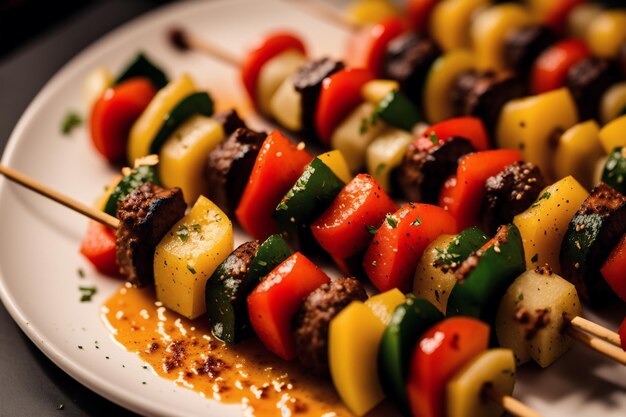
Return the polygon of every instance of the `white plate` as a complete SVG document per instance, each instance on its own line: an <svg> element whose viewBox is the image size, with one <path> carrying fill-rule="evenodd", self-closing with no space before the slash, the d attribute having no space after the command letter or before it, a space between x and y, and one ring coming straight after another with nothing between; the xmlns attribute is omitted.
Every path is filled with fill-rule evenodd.
<svg viewBox="0 0 626 417"><path fill-rule="evenodd" d="M87 222L81 216L7 182L2 178L0 184L0 296L13 318L38 347L59 366L84 385L113 401L138 413L162 416L239 416L239 406L224 406L203 398L194 392L174 385L144 369L136 356L121 349L111 338L99 319L99 305L119 287L119 282L95 274L77 252ZM92 150L85 128L79 129L66 138L59 133L60 122L69 109L81 110L80 82L92 68L103 64L117 72L140 50L146 51L173 78L184 72L190 73L200 88L208 89L217 101L244 104L245 96L235 69L195 54L181 55L170 48L165 35L166 29L177 23L233 51L242 51L262 34L279 27L292 29L303 35L313 57L323 54L340 57L347 36L345 31L307 15L292 6L276 1L233 0L221 2L174 4L133 21L97 42L65 66L42 90L23 116L10 139L2 161L55 188L84 202L93 201L114 171ZM550 369L541 371L532 366L522 369L515 395L548 416L617 417L626 415L626 370L578 346ZM96 285L99 291L90 303L80 303L78 285ZM615 329L618 316L624 313L623 307L606 323ZM77 271L81 267L88 275L80 280Z"/></svg>

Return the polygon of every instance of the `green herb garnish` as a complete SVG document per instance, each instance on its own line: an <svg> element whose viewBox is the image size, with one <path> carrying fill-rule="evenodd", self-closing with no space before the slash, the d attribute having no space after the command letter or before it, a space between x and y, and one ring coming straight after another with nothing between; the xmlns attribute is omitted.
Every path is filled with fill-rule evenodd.
<svg viewBox="0 0 626 417"><path fill-rule="evenodd" d="M421 217L418 216L415 221L411 223L411 226L416 226L416 227L421 225L422 223Z"/></svg>
<svg viewBox="0 0 626 417"><path fill-rule="evenodd" d="M82 294L80 300L80 302L90 302L93 296L97 291L96 287L85 287L79 286L79 290Z"/></svg>
<svg viewBox="0 0 626 417"><path fill-rule="evenodd" d="M431 142L435 145L437 145L439 141L439 140L435 132L431 132L429 138Z"/></svg>
<svg viewBox="0 0 626 417"><path fill-rule="evenodd" d="M365 228L369 233L373 235L376 234L376 233L378 229L374 226L368 225L369 226L365 226Z"/></svg>
<svg viewBox="0 0 626 417"><path fill-rule="evenodd" d="M176 232L176 234L180 239L181 241L186 242L188 238L189 234L189 231L186 225L182 225L180 226L179 226Z"/></svg>
<svg viewBox="0 0 626 417"><path fill-rule="evenodd" d="M196 272L195 268L188 264L187 263L187 268L192 274L196 274Z"/></svg>
<svg viewBox="0 0 626 417"><path fill-rule="evenodd" d="M65 135L69 134L73 129L83 124L83 118L73 111L69 111L64 118L62 124L61 128L61 132Z"/></svg>
<svg viewBox="0 0 626 417"><path fill-rule="evenodd" d="M546 191L546 192L539 197L531 206L531 207L535 207L539 205L541 200L546 200L550 198L551 197L551 193Z"/></svg>
<svg viewBox="0 0 626 417"><path fill-rule="evenodd" d="M388 214L386 216L386 221L389 225L390 227L395 228L397 227L398 220L392 215Z"/></svg>

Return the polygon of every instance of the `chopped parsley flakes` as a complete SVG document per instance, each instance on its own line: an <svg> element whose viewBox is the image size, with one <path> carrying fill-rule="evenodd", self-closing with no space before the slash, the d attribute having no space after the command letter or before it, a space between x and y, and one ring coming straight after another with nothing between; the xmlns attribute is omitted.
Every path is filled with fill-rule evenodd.
<svg viewBox="0 0 626 417"><path fill-rule="evenodd" d="M179 238L181 241L186 242L189 236L189 230L187 226L186 225L182 225L180 226L179 226L176 232L176 234Z"/></svg>
<svg viewBox="0 0 626 417"><path fill-rule="evenodd" d="M93 296L97 291L96 287L84 287L80 286L78 290L82 293L81 294L80 302L90 302Z"/></svg>
<svg viewBox="0 0 626 417"><path fill-rule="evenodd" d="M83 124L83 118L73 111L69 111L64 118L62 122L61 128L61 132L65 135L69 134L75 128Z"/></svg>
<svg viewBox="0 0 626 417"><path fill-rule="evenodd" d="M398 223L398 221L393 215L387 214L386 217L386 221L389 225L392 228L396 228Z"/></svg>
<svg viewBox="0 0 626 417"><path fill-rule="evenodd" d="M539 205L541 201L542 200L546 200L550 198L551 197L551 193L547 191L539 197L531 206L531 207L535 207Z"/></svg>

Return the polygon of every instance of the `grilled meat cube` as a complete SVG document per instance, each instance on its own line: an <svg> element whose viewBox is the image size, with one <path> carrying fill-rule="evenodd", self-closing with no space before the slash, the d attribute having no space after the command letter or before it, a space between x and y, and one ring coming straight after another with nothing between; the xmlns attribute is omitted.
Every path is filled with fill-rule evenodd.
<svg viewBox="0 0 626 417"><path fill-rule="evenodd" d="M432 40L425 36L410 32L396 38L389 43L384 60L384 77L398 81L400 84L403 92L416 104L421 105L423 86L426 76L433 62L441 55L441 51L437 45Z"/></svg>
<svg viewBox="0 0 626 417"><path fill-rule="evenodd" d="M518 77L506 72L497 73L490 71L481 71L471 70L460 75L456 80L451 91L452 101L457 115L473 116L481 119L488 130L492 143L495 137L495 131L500 113L504 105L510 101L525 96L527 89L525 85Z"/></svg>
<svg viewBox="0 0 626 417"><path fill-rule="evenodd" d="M609 60L592 57L583 60L575 64L568 71L566 81L566 85L570 90L577 106L580 120L594 119L599 120L599 110L602 97L608 88L621 80L619 71L615 64Z"/></svg>
<svg viewBox="0 0 626 417"><path fill-rule="evenodd" d="M315 111L321 90L323 79L344 68L344 63L326 57L320 59L309 61L297 69L292 79L295 90L301 94L301 107L302 127L305 134L315 134L314 119Z"/></svg>
<svg viewBox="0 0 626 417"><path fill-rule="evenodd" d="M241 128L245 128L247 127L244 121L241 119L236 110L232 109L224 111L214 114L213 118L222 124L224 131L225 135L230 136L236 129Z"/></svg>
<svg viewBox="0 0 626 417"><path fill-rule="evenodd" d="M558 40L557 34L549 28L541 25L533 25L523 27L513 31L507 36L503 50L505 63L507 67L519 74L529 74L532 67L537 57L547 48L553 44Z"/></svg>
<svg viewBox="0 0 626 417"><path fill-rule="evenodd" d="M361 283L353 278L339 278L321 286L306 297L299 311L294 319L294 335L297 357L302 364L317 375L328 375L328 329L331 320L353 301L363 301L367 300L367 295Z"/></svg>
<svg viewBox="0 0 626 417"><path fill-rule="evenodd" d="M121 274L132 284L139 287L149 284L153 281L153 261L155 248L162 238L174 224L184 216L186 208L182 192L179 188L167 189L158 186L152 183L145 183L131 192L125 199L119 202L117 211L120 225L116 233L116 255Z"/></svg>
<svg viewBox="0 0 626 417"><path fill-rule="evenodd" d="M546 185L545 181L538 167L532 163L516 162L507 166L498 174L487 179L485 183L485 196L483 206L484 228L489 235L494 235L500 225L511 223L514 216L526 210L537 198Z"/></svg>
<svg viewBox="0 0 626 417"><path fill-rule="evenodd" d="M208 197L229 215L235 210L242 195L253 167L261 145L266 138L266 134L245 128L238 128L209 154L206 169L206 174L210 185Z"/></svg>
<svg viewBox="0 0 626 417"><path fill-rule="evenodd" d="M475 151L470 142L462 138L452 138L440 145L436 145L427 150L418 149L415 142L410 144L395 177L400 189L407 200L417 202L436 204L438 200L440 190L447 178L455 173L458 166L458 160L462 156Z"/></svg>

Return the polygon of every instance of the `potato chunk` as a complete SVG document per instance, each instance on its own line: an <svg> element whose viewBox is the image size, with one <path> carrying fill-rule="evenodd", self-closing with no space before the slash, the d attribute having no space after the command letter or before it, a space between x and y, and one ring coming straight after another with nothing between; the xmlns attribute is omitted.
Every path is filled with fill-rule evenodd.
<svg viewBox="0 0 626 417"><path fill-rule="evenodd" d="M196 318L206 311L205 298L205 283L220 263L232 252L234 244L231 221L218 207L205 197L200 196L189 213L172 227L156 248L154 260L154 273L157 297L166 307L190 319Z"/></svg>
<svg viewBox="0 0 626 417"><path fill-rule="evenodd" d="M416 270L413 285L413 293L416 297L424 299L432 303L436 308L445 313L449 296L457 280L452 271L443 272L441 268L434 265L435 260L438 254L442 249L447 247L454 239L455 235L442 235L433 241L425 250Z"/></svg>
<svg viewBox="0 0 626 417"><path fill-rule="evenodd" d="M532 359L543 367L547 367L571 348L574 341L562 332L564 324L563 313L573 316L581 315L581 306L575 286L549 270L549 268L540 267L535 270L528 270L517 278L507 291L500 304L496 319L496 335L501 346L513 350L517 359L518 363L524 363Z"/></svg>
<svg viewBox="0 0 626 417"><path fill-rule="evenodd" d="M492 349L484 352L475 358L469 363L448 383L446 396L447 404L447 417L499 417L504 413L504 409L499 405L483 396L482 392L487 383L498 393L504 395L511 395L514 387L516 367L513 352L508 349Z"/></svg>

